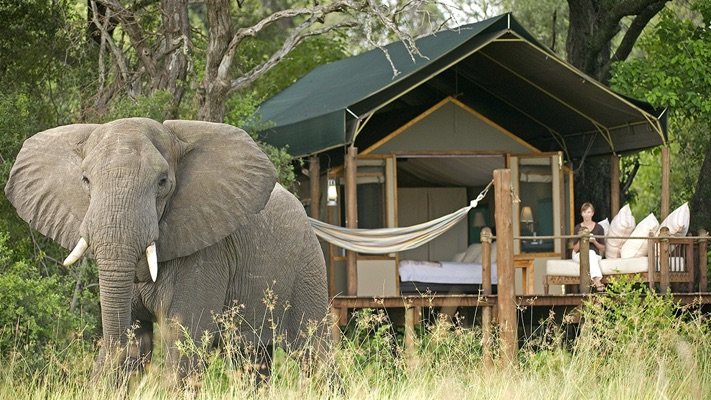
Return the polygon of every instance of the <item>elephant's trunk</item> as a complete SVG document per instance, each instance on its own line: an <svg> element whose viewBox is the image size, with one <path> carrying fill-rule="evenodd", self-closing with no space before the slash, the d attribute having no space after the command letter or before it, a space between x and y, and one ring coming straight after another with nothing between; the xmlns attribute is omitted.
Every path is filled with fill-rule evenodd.
<svg viewBox="0 0 711 400"><path fill-rule="evenodd" d="M98 201L103 199L94 199L90 205L84 225L89 244L97 261L99 273L99 284L104 343L99 359L100 364L105 362L107 357L116 355L119 359L112 359L109 364L123 361L125 357L124 349L128 341L127 333L131 326L131 320L133 285L137 275L137 267L142 258L146 257L145 250L157 237L157 220L154 213L144 212L149 206L140 206L141 202L122 196L118 196L122 201Z"/></svg>

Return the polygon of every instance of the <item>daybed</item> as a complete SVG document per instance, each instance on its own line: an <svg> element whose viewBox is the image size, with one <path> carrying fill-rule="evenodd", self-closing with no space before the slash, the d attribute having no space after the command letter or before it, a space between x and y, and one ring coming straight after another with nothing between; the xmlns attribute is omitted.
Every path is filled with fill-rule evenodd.
<svg viewBox="0 0 711 400"><path fill-rule="evenodd" d="M400 294L421 294L425 293L454 294L480 294L482 287L482 244L471 244L466 251L454 255L451 261L430 261L400 260L398 266L400 281ZM495 253L495 242L491 244L492 252L491 275L492 292L495 293L497 279Z"/></svg>
<svg viewBox="0 0 711 400"><path fill-rule="evenodd" d="M652 287L659 282L662 292L672 283L685 285L687 291L694 291L696 282L703 291L706 287L706 241L684 236L688 232L689 220L688 204L684 204L672 213L662 222L661 227L652 213L635 226L629 207L625 206L609 225L609 230L605 233L611 237L606 242L605 258L601 260L600 265L603 275L603 284L613 275L637 274ZM546 264L546 274L544 284L544 293L548 295L550 285L580 285L580 264L569 259L548 260Z"/></svg>

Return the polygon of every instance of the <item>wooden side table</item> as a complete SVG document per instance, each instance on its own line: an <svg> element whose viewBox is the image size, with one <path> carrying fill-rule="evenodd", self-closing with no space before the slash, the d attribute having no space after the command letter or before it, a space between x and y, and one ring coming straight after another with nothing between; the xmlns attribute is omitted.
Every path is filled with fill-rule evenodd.
<svg viewBox="0 0 711 400"><path fill-rule="evenodd" d="M514 268L522 268L522 283L524 294L534 294L534 257L523 255L514 255Z"/></svg>

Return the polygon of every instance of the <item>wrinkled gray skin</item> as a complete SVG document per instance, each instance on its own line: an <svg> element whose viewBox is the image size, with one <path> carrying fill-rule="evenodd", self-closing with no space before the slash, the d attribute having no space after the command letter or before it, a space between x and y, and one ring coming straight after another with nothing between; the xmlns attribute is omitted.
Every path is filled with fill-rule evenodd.
<svg viewBox="0 0 711 400"><path fill-rule="evenodd" d="M229 125L190 121L167 121L163 124L149 119L131 118L100 125L70 125L44 131L28 139L18 155L4 191L23 219L70 250L84 237L98 264L103 331L103 343L96 366L106 365L109 353L118 365L130 365L140 357L149 358L152 345L153 321L178 321L197 342L205 330L216 331L211 312L221 312L230 305L244 304L244 326L257 328L242 332L248 339L271 345L273 333L265 324L268 314L263 301L265 289L271 288L279 301L275 312L281 333L286 333L288 344L294 344L308 320L321 321L328 310L324 259L318 241L311 230L300 202L277 183L273 165L245 132ZM193 361L180 357L173 343L184 335L170 323L165 325L168 361L177 366L182 376L191 371ZM145 251L155 241L159 263L156 283L151 281ZM124 352L128 328L138 319L140 344ZM285 314L282 309L286 301L291 306ZM319 336L325 344L326 336L321 329Z"/></svg>

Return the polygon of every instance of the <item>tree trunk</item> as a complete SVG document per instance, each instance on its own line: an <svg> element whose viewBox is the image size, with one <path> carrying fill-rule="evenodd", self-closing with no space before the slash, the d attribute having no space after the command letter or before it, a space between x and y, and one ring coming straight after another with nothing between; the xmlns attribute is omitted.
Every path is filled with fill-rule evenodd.
<svg viewBox="0 0 711 400"><path fill-rule="evenodd" d="M609 9L601 5L605 0L568 0L569 6L569 28L566 43L567 58L570 63L603 83L608 83L606 78L599 75L602 66L609 62L611 45L609 41L602 41L600 37L601 31L612 22L609 18ZM618 25L616 31L620 31Z"/></svg>
<svg viewBox="0 0 711 400"><path fill-rule="evenodd" d="M205 73L199 92L199 108L198 119L206 121L223 122L225 111L225 104L230 88L230 82L227 78L231 63L223 60L232 38L230 7L229 0L207 0L208 42Z"/></svg>
<svg viewBox="0 0 711 400"><path fill-rule="evenodd" d="M171 94L172 99L171 107L167 112L166 119L174 119L179 117L178 110L185 91L189 63L188 56L191 44L191 34L188 13L188 0L161 0L163 39L161 53L166 54L161 74L153 78L153 88L158 89L167 89Z"/></svg>
<svg viewBox="0 0 711 400"><path fill-rule="evenodd" d="M702 228L708 231L711 226L711 207L707 206L711 197L711 146L708 146L700 172L698 182L691 200L690 209L690 213L693 217L690 224L690 232L696 232Z"/></svg>
<svg viewBox="0 0 711 400"><path fill-rule="evenodd" d="M625 60L629 55L633 46L643 29L654 16L660 12L669 0L568 0L569 8L569 25L566 43L567 58L570 63L597 80L605 84L609 82L611 66L613 62ZM584 159L575 178L575 205L588 201L596 206L596 218L615 217L609 215L610 205L609 161L605 158ZM613 55L611 44L621 28L620 21L627 16L634 16Z"/></svg>

